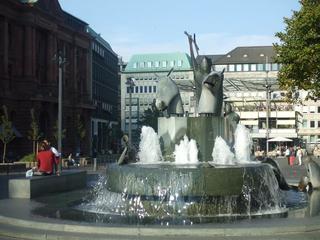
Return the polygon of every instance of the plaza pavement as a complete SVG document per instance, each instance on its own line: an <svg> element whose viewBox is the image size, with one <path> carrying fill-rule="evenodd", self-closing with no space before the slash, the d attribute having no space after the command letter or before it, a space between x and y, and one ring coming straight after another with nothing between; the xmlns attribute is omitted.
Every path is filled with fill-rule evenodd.
<svg viewBox="0 0 320 240"><path fill-rule="evenodd" d="M136 226L104 226L52 219L31 215L31 209L35 207L38 203L32 200L16 199L8 199L7 187L8 179L19 177L24 177L24 173L12 173L8 175L4 174L0 174L0 239L80 239L151 239L155 240L172 239L197 239L201 240L212 239L237 239L244 240L259 239L263 240L276 239L320 239L320 216L314 218L300 219L288 219L284 218L268 220L254 221L246 220L231 224L221 224L215 225L209 224L189 226L172 226L166 227L154 226L150 227ZM302 176L306 176L306 170L304 166L288 166L286 158L276 158L281 170L289 184L297 184ZM88 173L93 177L97 174L91 170L91 166L87 166ZM104 166L97 169L100 173L104 173ZM314 159L319 163L320 159Z"/></svg>

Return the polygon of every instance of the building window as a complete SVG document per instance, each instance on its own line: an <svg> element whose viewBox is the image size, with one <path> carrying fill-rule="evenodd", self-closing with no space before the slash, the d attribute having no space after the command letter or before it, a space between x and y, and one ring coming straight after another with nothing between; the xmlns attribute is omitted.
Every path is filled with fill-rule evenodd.
<svg viewBox="0 0 320 240"><path fill-rule="evenodd" d="M143 86L140 86L140 93L143 93Z"/></svg>
<svg viewBox="0 0 320 240"><path fill-rule="evenodd" d="M152 67L152 62L150 61L147 62L147 67L150 68Z"/></svg>
<svg viewBox="0 0 320 240"><path fill-rule="evenodd" d="M170 61L170 67L174 67L175 65L175 61L171 60L173 61Z"/></svg>
<svg viewBox="0 0 320 240"><path fill-rule="evenodd" d="M315 135L310 135L310 142L313 143L315 142Z"/></svg>
<svg viewBox="0 0 320 240"><path fill-rule="evenodd" d="M277 63L273 63L271 66L271 71L277 71L278 69L278 64Z"/></svg>
<svg viewBox="0 0 320 240"><path fill-rule="evenodd" d="M320 128L320 121L318 121L318 128Z"/></svg>
<svg viewBox="0 0 320 240"><path fill-rule="evenodd" d="M127 87L127 93L130 93L130 87Z"/></svg>
<svg viewBox="0 0 320 240"><path fill-rule="evenodd" d="M302 122L302 126L303 128L307 128L307 120L304 119Z"/></svg>
<svg viewBox="0 0 320 240"><path fill-rule="evenodd" d="M243 71L249 71L249 64L243 64Z"/></svg>
<svg viewBox="0 0 320 240"><path fill-rule="evenodd" d="M260 71L264 71L264 64L257 64L257 70Z"/></svg>
<svg viewBox="0 0 320 240"><path fill-rule="evenodd" d="M233 72L235 71L235 65L231 64L229 65L228 66L228 71Z"/></svg>
<svg viewBox="0 0 320 240"><path fill-rule="evenodd" d="M159 61L155 61L154 64L154 65L157 69L160 65L160 62Z"/></svg>
<svg viewBox="0 0 320 240"><path fill-rule="evenodd" d="M310 128L315 128L315 121L311 120L313 121L310 121Z"/></svg>
<svg viewBox="0 0 320 240"><path fill-rule="evenodd" d="M149 86L149 93L152 93L152 86Z"/></svg>
<svg viewBox="0 0 320 240"><path fill-rule="evenodd" d="M165 68L167 67L167 62L166 61L162 61L162 67Z"/></svg>
<svg viewBox="0 0 320 240"><path fill-rule="evenodd" d="M250 70L253 71L257 71L257 65L255 64L250 64Z"/></svg>
<svg viewBox="0 0 320 240"><path fill-rule="evenodd" d="M156 86L153 86L153 92L156 93Z"/></svg>
<svg viewBox="0 0 320 240"><path fill-rule="evenodd" d="M148 88L146 87L148 86L144 86L144 93L147 93Z"/></svg>
<svg viewBox="0 0 320 240"><path fill-rule="evenodd" d="M140 66L139 64L140 68L144 68L145 67L145 63L144 62L140 62Z"/></svg>
<svg viewBox="0 0 320 240"><path fill-rule="evenodd" d="M317 109L319 110L316 112L320 113L320 106L319 105Z"/></svg>
<svg viewBox="0 0 320 240"><path fill-rule="evenodd" d="M242 72L242 65L241 64L237 64L236 67L236 71L240 72L241 70Z"/></svg>
<svg viewBox="0 0 320 240"><path fill-rule="evenodd" d="M182 67L182 60L178 60L177 62L177 66L180 67Z"/></svg>
<svg viewBox="0 0 320 240"><path fill-rule="evenodd" d="M135 86L135 93L138 93L139 91L139 87L137 86Z"/></svg>

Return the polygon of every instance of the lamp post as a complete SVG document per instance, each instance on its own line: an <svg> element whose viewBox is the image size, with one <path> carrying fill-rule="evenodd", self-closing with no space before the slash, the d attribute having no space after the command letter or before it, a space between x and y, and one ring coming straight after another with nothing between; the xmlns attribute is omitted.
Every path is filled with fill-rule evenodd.
<svg viewBox="0 0 320 240"><path fill-rule="evenodd" d="M133 86L135 86L135 79L131 77L129 77L128 79L127 77L126 85L129 86L129 120L128 139L128 148L130 151L132 140L132 94Z"/></svg>
<svg viewBox="0 0 320 240"><path fill-rule="evenodd" d="M269 125L270 105L270 99L269 95L271 86L268 82L268 71L269 73L268 64L268 56L266 56L266 63L265 67L266 73L266 86L265 84L266 90L266 156L268 156L269 148L268 139L269 141Z"/></svg>
<svg viewBox="0 0 320 240"><path fill-rule="evenodd" d="M54 59L58 64L58 132L57 137L58 151L61 158L62 148L62 86L63 70L63 66L66 62L66 58L63 55L61 51L58 51L57 55L56 53ZM61 173L62 167L62 161L60 161L59 164L59 170Z"/></svg>

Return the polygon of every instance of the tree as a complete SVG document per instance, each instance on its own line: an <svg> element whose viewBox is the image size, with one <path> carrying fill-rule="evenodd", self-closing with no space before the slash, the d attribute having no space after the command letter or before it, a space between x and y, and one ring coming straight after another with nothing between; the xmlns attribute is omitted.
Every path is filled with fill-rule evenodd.
<svg viewBox="0 0 320 240"><path fill-rule="evenodd" d="M34 112L34 111L33 107L30 111L31 118L30 129L28 132L28 139L32 141L33 143L33 152L34 156L37 151L37 146L36 144L39 140L41 136L39 126L36 120Z"/></svg>
<svg viewBox="0 0 320 240"><path fill-rule="evenodd" d="M53 127L53 136L56 142L57 145L58 141L58 119ZM66 135L66 129L62 129L61 134L61 139L64 139Z"/></svg>
<svg viewBox="0 0 320 240"><path fill-rule="evenodd" d="M86 129L79 113L78 115L77 113L76 118L76 123L77 137L79 141L78 142L79 153L80 153L81 143L84 138L85 138L86 134Z"/></svg>
<svg viewBox="0 0 320 240"><path fill-rule="evenodd" d="M292 100L296 91L301 89L308 91L307 99L317 100L320 96L320 0L300 0L301 8L299 11L294 11L291 18L283 18L286 25L285 31L276 33L276 37L280 38L280 44L274 44L277 53L276 62L282 64L282 68L279 72L279 83L281 88L288 91L288 97Z"/></svg>
<svg viewBox="0 0 320 240"><path fill-rule="evenodd" d="M158 125L158 117L161 115L159 110L155 107L155 99L154 99L152 104L151 107L144 111L142 118L139 123L142 126L148 126L152 127L157 133Z"/></svg>
<svg viewBox="0 0 320 240"><path fill-rule="evenodd" d="M15 137L15 135L12 127L12 123L13 122L9 121L7 110L7 108L4 104L3 107L3 115L1 115L1 120L0 124L1 128L0 133L0 140L2 141L3 145L3 151L2 162L4 163L5 161L7 144L11 142Z"/></svg>

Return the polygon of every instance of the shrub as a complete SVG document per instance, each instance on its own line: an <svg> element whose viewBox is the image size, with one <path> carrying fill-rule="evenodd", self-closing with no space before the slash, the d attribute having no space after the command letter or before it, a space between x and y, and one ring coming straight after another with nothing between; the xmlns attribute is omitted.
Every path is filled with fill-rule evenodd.
<svg viewBox="0 0 320 240"><path fill-rule="evenodd" d="M34 162L35 160L35 154L33 153L29 153L31 154L28 154L22 157L19 161L20 162Z"/></svg>

